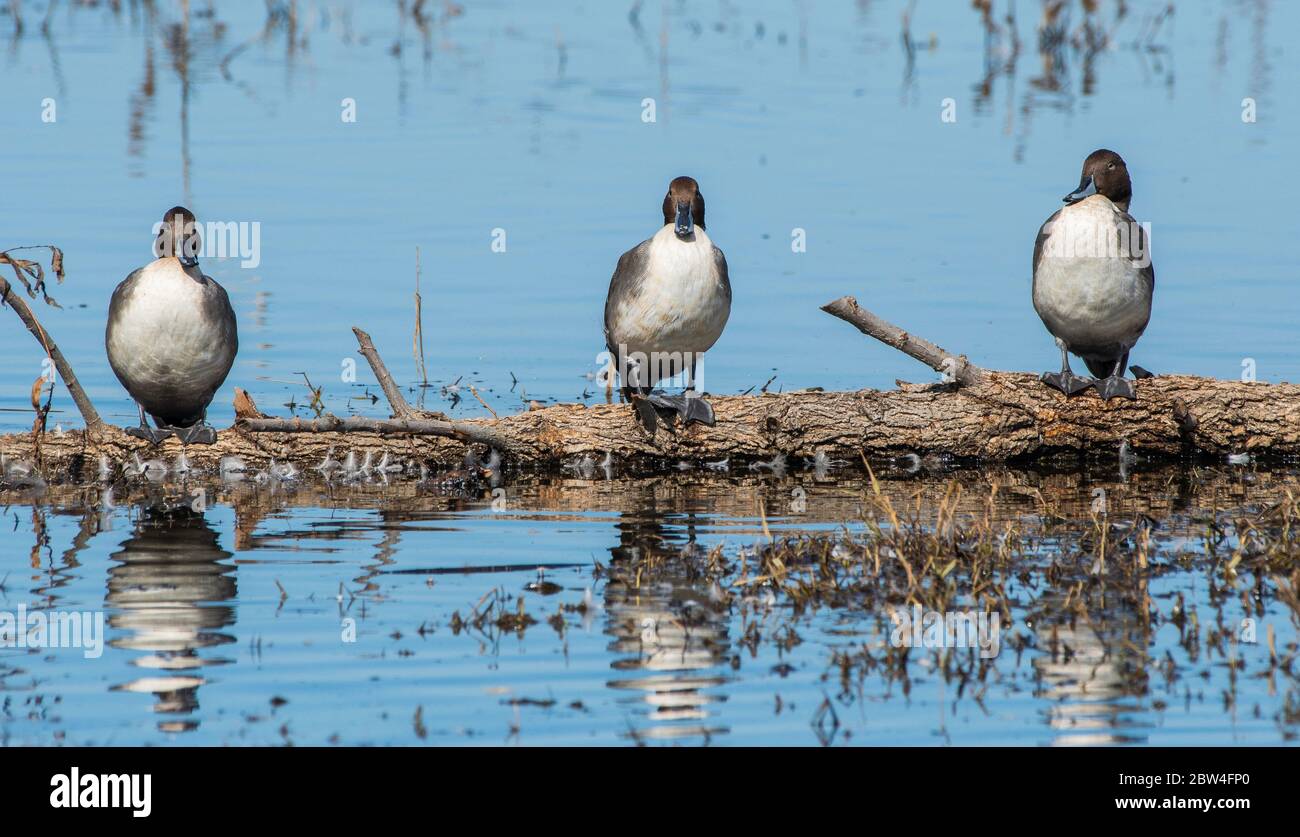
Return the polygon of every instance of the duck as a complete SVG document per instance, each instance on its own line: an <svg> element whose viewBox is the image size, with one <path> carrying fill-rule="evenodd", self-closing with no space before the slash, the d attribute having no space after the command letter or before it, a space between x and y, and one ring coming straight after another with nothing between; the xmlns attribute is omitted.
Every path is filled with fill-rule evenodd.
<svg viewBox="0 0 1300 837"><path fill-rule="evenodd" d="M1062 199L1065 204L1040 227L1034 246L1032 294L1034 307L1061 352L1061 372L1043 372L1042 382L1070 397L1093 387L1103 399L1122 398L1137 400L1136 387L1123 377L1130 353L1148 325L1156 281L1147 232L1129 213L1133 188L1127 165L1118 153L1105 148L1094 151L1084 160L1079 187ZM1069 354L1082 358L1094 378L1076 376L1070 367ZM1134 378L1152 377L1144 368L1133 366Z"/></svg>
<svg viewBox="0 0 1300 837"><path fill-rule="evenodd" d="M640 424L653 434L656 424L656 409L674 411L683 424L694 422L713 426L716 420L712 406L698 391L701 358L720 338L730 315L732 294L725 254L708 236L705 223L705 202L697 180L686 175L672 179L662 203L663 226L646 240L621 255L611 278L604 311L604 337L620 378L622 397L635 407ZM682 395L666 396L652 389L661 380L685 374L688 386Z"/></svg>
<svg viewBox="0 0 1300 837"><path fill-rule="evenodd" d="M237 320L225 289L200 269L198 258L202 244L198 224L191 210L178 205L166 211L154 243L155 261L133 272L114 289L109 306L105 342L110 368L139 407L140 425L125 432L156 445L173 435L184 444L213 444L217 433L206 422L206 409L228 375L238 351ZM150 428L146 416L152 417L157 428Z"/></svg>

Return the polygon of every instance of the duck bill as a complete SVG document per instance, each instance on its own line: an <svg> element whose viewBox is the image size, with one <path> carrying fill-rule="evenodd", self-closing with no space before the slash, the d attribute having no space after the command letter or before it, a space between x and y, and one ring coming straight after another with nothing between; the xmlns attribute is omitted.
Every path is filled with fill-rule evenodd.
<svg viewBox="0 0 1300 837"><path fill-rule="evenodd" d="M192 267L197 265L201 249L201 239L197 231L191 231L184 234L180 241L178 257L183 266Z"/></svg>
<svg viewBox="0 0 1300 837"><path fill-rule="evenodd" d="M691 209L691 204L688 202L679 202L676 209L675 231L677 236L683 238L691 236L694 231L694 227Z"/></svg>
<svg viewBox="0 0 1300 837"><path fill-rule="evenodd" d="M1093 177L1085 175L1082 179L1077 189L1063 198L1063 202L1067 204L1073 204L1097 193Z"/></svg>

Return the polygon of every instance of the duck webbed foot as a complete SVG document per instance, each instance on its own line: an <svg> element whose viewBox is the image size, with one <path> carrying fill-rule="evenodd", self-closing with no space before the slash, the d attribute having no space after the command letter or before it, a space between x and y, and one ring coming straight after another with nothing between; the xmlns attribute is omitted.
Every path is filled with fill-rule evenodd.
<svg viewBox="0 0 1300 837"><path fill-rule="evenodd" d="M1097 392L1104 400L1121 397L1131 400L1138 400L1133 383L1119 376L1113 375L1096 382Z"/></svg>
<svg viewBox="0 0 1300 837"><path fill-rule="evenodd" d="M1072 371L1069 360L1069 348L1066 342L1058 337L1056 342L1061 354L1061 369L1059 373L1046 372L1042 374L1041 379L1043 383L1063 393L1068 397L1075 395L1095 385L1095 379L1077 376Z"/></svg>
<svg viewBox="0 0 1300 837"><path fill-rule="evenodd" d="M695 422L711 427L715 426L716 422L714 411L709 401L697 393L691 392L685 396L686 403L685 410L681 415L684 422Z"/></svg>
<svg viewBox="0 0 1300 837"><path fill-rule="evenodd" d="M146 425L125 428L126 434L133 437L143 439L147 441L153 446L161 445L166 439L174 435L171 429L158 429L152 428Z"/></svg>
<svg viewBox="0 0 1300 837"><path fill-rule="evenodd" d="M149 442L151 446L159 446L165 440L173 435L171 429L161 427L157 429L150 426L143 406L137 402L140 423L138 427L125 428L125 432L130 436L143 439Z"/></svg>
<svg viewBox="0 0 1300 837"><path fill-rule="evenodd" d="M655 408L646 396L637 395L629 399L633 405L635 414L640 425L649 436L653 437L657 428L658 420Z"/></svg>
<svg viewBox="0 0 1300 837"><path fill-rule="evenodd" d="M1097 392L1104 401L1119 397L1137 401L1136 391L1134 385L1123 377L1125 369L1128 364L1129 353L1126 351L1113 362L1109 376L1099 379L1097 383ZM1093 371L1100 374L1101 370L1092 360L1088 362ZM1146 373L1149 378L1151 373Z"/></svg>
<svg viewBox="0 0 1300 837"><path fill-rule="evenodd" d="M694 422L703 424L707 426L714 426L716 422L713 409L707 400L693 391L688 391L680 395L669 396L659 393L652 393L645 399L657 408L675 412L679 420L683 424Z"/></svg>
<svg viewBox="0 0 1300 837"><path fill-rule="evenodd" d="M680 423L684 425L691 422L714 426L716 422L712 405L703 397L691 389L679 395L668 395L658 391L624 388L623 397L633 405L638 422L649 435L653 436L662 418L658 411L675 415Z"/></svg>
<svg viewBox="0 0 1300 837"><path fill-rule="evenodd" d="M199 422L186 428L169 428L170 432L178 438L183 445L199 444L206 445L215 444L217 437L215 429L205 422Z"/></svg>
<svg viewBox="0 0 1300 837"><path fill-rule="evenodd" d="M1131 365L1129 370L1137 380L1146 379L1155 377L1155 374L1138 365Z"/></svg>
<svg viewBox="0 0 1300 837"><path fill-rule="evenodd" d="M1082 377L1075 375L1068 367L1057 373L1046 372L1042 374L1041 379L1044 384L1063 393L1067 396L1073 396L1097 384L1095 379L1088 377Z"/></svg>

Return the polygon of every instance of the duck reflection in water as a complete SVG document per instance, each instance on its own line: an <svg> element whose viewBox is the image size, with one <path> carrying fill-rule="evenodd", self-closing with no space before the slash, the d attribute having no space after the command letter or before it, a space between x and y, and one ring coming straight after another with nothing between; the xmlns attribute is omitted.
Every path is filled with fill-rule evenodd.
<svg viewBox="0 0 1300 837"><path fill-rule="evenodd" d="M710 737L730 731L715 722L711 706L726 699L715 690L729 679L721 674L729 646L727 613L710 602L709 582L690 569L704 566L704 552L693 542L694 513L685 513L686 537L664 525L666 512L658 507L670 503L670 512L680 512L696 504L682 494L691 490L688 486L658 488L674 492L670 499L656 498L654 486L647 486L639 510L623 513L616 527L620 543L611 549L610 579L604 588L607 631L613 638L608 648L617 656L611 666L621 675L607 683L610 688L630 695L619 701L634 708L634 717L648 719L644 726L631 721L630 737L638 741Z"/></svg>
<svg viewBox="0 0 1300 837"><path fill-rule="evenodd" d="M109 644L115 648L144 652L131 663L147 672L137 679L113 686L113 690L154 694L154 711L168 717L157 724L163 732L182 732L197 729L198 688L206 682L201 673L205 666L227 664L229 659L199 656L200 649L234 642L234 637L220 630L234 624L236 611L228 603L236 596L235 566L226 562L233 554L220 548L217 534L200 515L183 506L180 510L144 512L133 533L111 557L115 563L109 570L106 600L109 626L119 633Z"/></svg>
<svg viewBox="0 0 1300 837"><path fill-rule="evenodd" d="M1092 608L1063 621L1041 622L1036 625L1037 645L1042 654L1032 661L1037 681L1036 697L1049 701L1044 718L1051 731L1051 744L1058 746L1085 746L1146 743L1148 678L1144 657L1138 651L1150 643L1149 631L1131 605L1123 604ZM1062 596L1053 593L1046 599L1059 608Z"/></svg>

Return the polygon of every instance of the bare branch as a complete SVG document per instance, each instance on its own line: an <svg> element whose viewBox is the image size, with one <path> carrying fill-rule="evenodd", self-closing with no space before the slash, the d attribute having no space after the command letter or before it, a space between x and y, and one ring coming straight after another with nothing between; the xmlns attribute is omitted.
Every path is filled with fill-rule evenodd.
<svg viewBox="0 0 1300 837"><path fill-rule="evenodd" d="M970 363L964 355L957 356L929 341L911 334L886 321L858 305L854 297L846 296L822 306L822 310L853 325L865 334L899 350L939 372L949 374L960 383L973 386L982 382L987 371Z"/></svg>
<svg viewBox="0 0 1300 837"><path fill-rule="evenodd" d="M419 412L412 408L402 394L375 348L369 334L356 327L352 327L359 344L359 352L368 362L392 408L395 417L401 419L411 419L419 417Z"/></svg>
<svg viewBox="0 0 1300 837"><path fill-rule="evenodd" d="M19 294L12 293L12 286L0 275L0 303L8 304L14 311L40 343L54 363L59 375L63 381L86 424L88 430L93 434L100 432L105 425L89 399L85 393L70 365L50 335L43 327Z"/></svg>
<svg viewBox="0 0 1300 837"><path fill-rule="evenodd" d="M320 418L305 420L297 418L259 418L237 419L236 427L253 433L375 433L383 435L430 435L448 438L468 443L481 443L508 452L518 446L518 442L487 426L437 419L421 418L375 419L356 416L345 418L327 415Z"/></svg>

